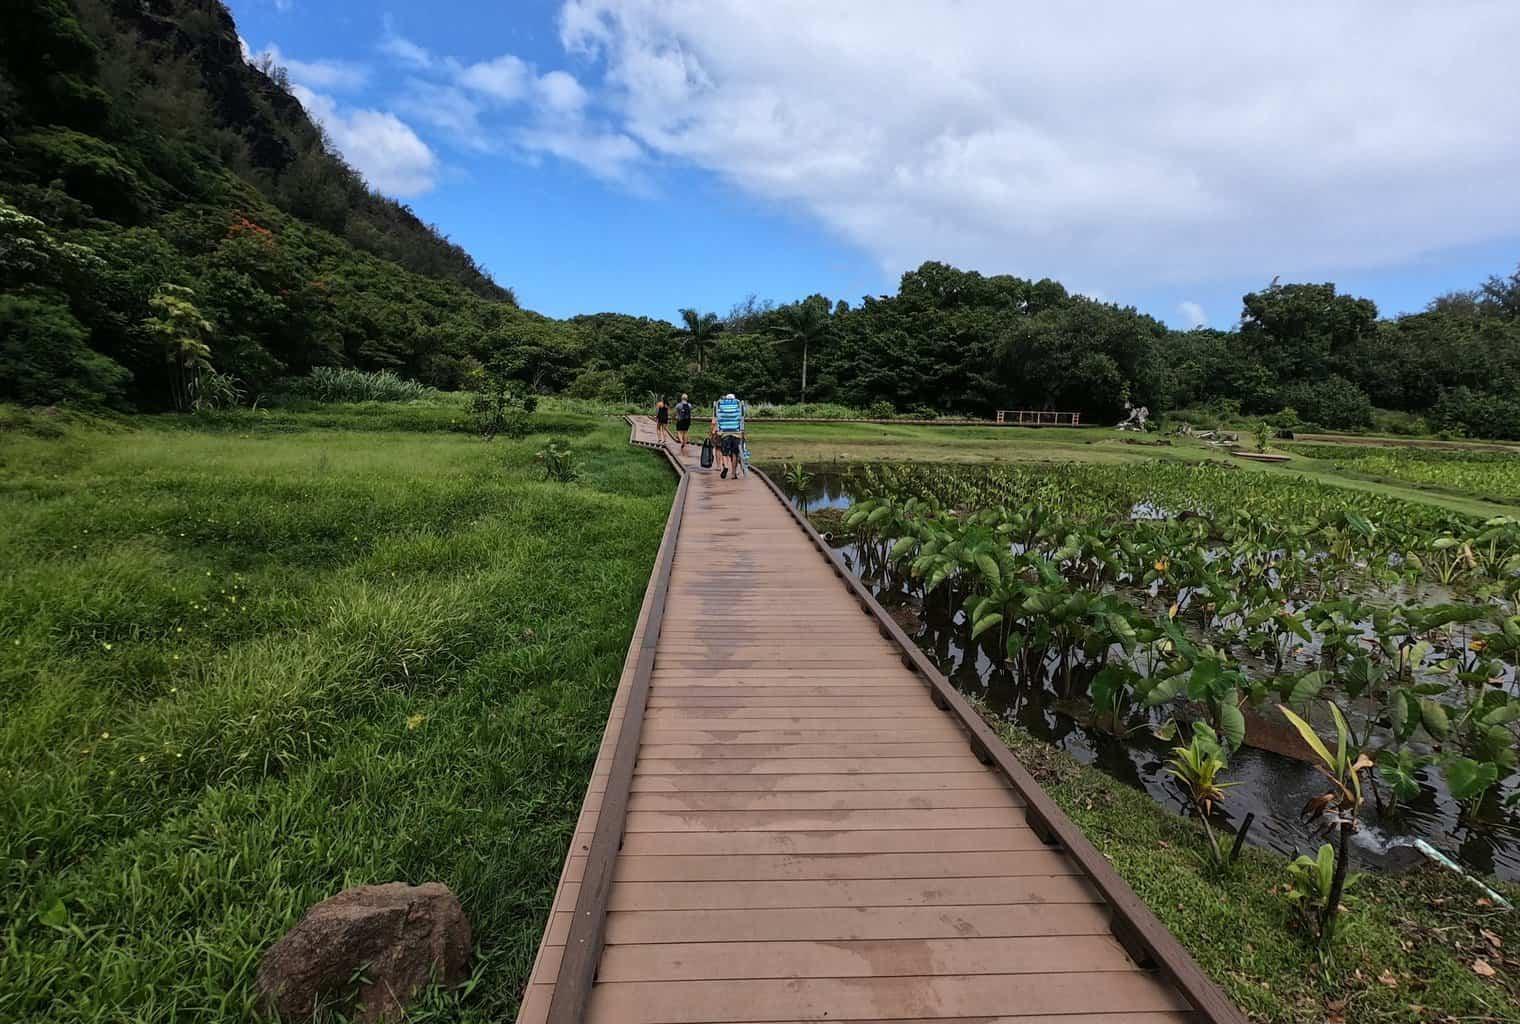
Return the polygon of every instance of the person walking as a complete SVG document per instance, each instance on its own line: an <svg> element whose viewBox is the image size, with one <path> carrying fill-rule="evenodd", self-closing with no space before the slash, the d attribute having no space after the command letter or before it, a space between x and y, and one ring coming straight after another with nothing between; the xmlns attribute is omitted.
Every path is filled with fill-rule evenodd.
<svg viewBox="0 0 1520 1024"><path fill-rule="evenodd" d="M666 399L662 396L657 402L656 408L657 436L662 444L665 436L669 433L669 417L670 409Z"/></svg>
<svg viewBox="0 0 1520 1024"><path fill-rule="evenodd" d="M731 472L734 477L738 478L744 435L743 405L733 393L729 393L717 402L714 409L720 435L721 469L719 478L727 478Z"/></svg>
<svg viewBox="0 0 1520 1024"><path fill-rule="evenodd" d="M675 419L676 433L681 446L682 455L686 451L688 440L688 434L691 424L693 408L684 392L675 408Z"/></svg>

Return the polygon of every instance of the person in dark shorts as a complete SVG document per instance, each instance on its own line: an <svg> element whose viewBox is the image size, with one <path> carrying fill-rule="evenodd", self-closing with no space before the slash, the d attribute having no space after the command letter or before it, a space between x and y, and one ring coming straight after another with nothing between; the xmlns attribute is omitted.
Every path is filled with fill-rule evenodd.
<svg viewBox="0 0 1520 1024"><path fill-rule="evenodd" d="M669 433L669 417L670 409L666 399L662 397L658 401L656 407L657 435L663 442L663 436Z"/></svg>
<svg viewBox="0 0 1520 1024"><path fill-rule="evenodd" d="M683 393L680 400L675 407L675 426L677 437L681 445L682 452L684 455L688 442L688 433L690 428L693 409L687 395Z"/></svg>
<svg viewBox="0 0 1520 1024"><path fill-rule="evenodd" d="M721 465L720 478L728 478L731 473L735 480L740 474L744 433L743 406L733 393L726 395L715 404L715 417L721 437Z"/></svg>

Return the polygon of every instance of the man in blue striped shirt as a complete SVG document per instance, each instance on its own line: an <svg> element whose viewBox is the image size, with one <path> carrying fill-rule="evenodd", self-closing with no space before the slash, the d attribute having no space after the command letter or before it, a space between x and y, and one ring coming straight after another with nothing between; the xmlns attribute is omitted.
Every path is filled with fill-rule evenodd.
<svg viewBox="0 0 1520 1024"><path fill-rule="evenodd" d="M731 474L738 478L744 431L743 406L733 393L729 393L715 404L715 416L720 436L720 478L726 478Z"/></svg>

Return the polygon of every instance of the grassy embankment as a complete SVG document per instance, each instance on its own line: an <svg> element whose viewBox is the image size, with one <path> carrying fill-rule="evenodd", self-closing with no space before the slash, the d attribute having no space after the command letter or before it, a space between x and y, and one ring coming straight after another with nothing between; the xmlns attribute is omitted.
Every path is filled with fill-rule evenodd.
<svg viewBox="0 0 1520 1024"><path fill-rule="evenodd" d="M1499 910L1466 881L1431 865L1403 875L1359 875L1350 889L1332 957L1323 961L1281 892L1287 882L1283 857L1247 846L1230 873L1220 878L1204 868L1205 840L1196 824L1165 811L1145 793L1127 786L1005 722L988 718L1025 765L1205 969L1253 1019L1277 1024L1520 1021L1520 912ZM1520 904L1520 885L1490 882Z"/></svg>
<svg viewBox="0 0 1520 1024"><path fill-rule="evenodd" d="M461 407L448 403L86 423L0 410L0 799L0 1020L247 1020L257 955L312 903L360 882L443 880L460 895L476 929L475 985L462 1007L441 996L412 1019L509 1020L529 969L674 489L666 466L626 445L626 427L603 418L541 413L541 435L486 444L457 430ZM570 441L584 467L576 484L544 483L532 457L548 438Z"/></svg>
<svg viewBox="0 0 1520 1024"><path fill-rule="evenodd" d="M837 461L1013 462L1018 461L1071 461L1101 463L1132 463L1158 459L1193 463L1211 461L1240 468L1244 471L1298 475L1320 482L1361 489L1398 498L1438 505L1461 513L1483 517L1520 514L1520 495L1510 498L1507 491L1478 486L1476 474L1447 488L1433 488L1413 480L1359 473L1333 459L1294 456L1288 464L1262 464L1234 458L1221 450L1190 439L1122 434L1110 428L943 427L920 424L784 424L755 419L748 424L754 456L767 464L800 461L817 470ZM1242 448L1251 449L1251 439L1242 436Z"/></svg>

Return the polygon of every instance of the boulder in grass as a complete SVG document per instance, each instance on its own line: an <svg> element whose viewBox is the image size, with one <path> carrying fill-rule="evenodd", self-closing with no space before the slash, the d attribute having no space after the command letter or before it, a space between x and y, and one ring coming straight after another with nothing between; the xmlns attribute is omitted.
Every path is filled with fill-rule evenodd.
<svg viewBox="0 0 1520 1024"><path fill-rule="evenodd" d="M322 1008L339 1007L367 1024L403 1019L410 1000L433 980L449 987L463 982L468 975L472 939L470 925L456 896L441 882L412 886L400 882L348 889L312 907L291 930L266 951L254 982L264 1011L282 1021L306 1020Z"/></svg>

